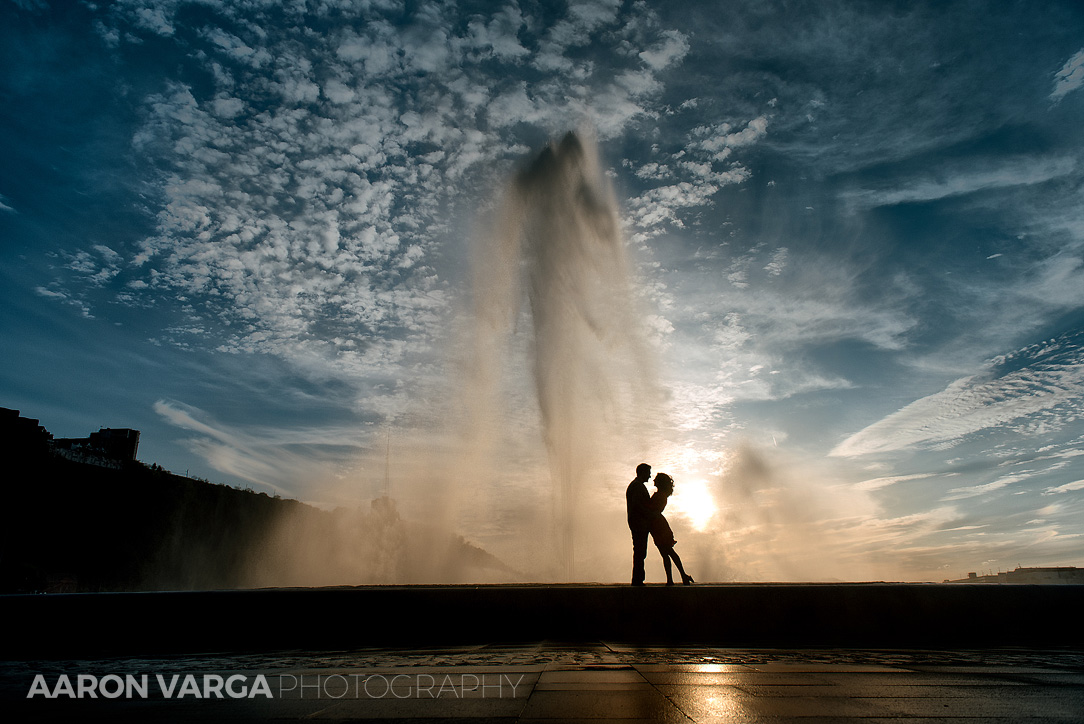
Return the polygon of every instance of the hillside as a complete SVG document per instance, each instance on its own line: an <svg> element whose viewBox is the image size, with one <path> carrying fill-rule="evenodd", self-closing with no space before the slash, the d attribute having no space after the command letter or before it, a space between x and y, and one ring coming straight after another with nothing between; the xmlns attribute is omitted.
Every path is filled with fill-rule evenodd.
<svg viewBox="0 0 1084 724"><path fill-rule="evenodd" d="M7 449L8 473L0 515L0 592L186 590L284 586L354 585L375 583L452 582L514 579L514 573L485 551L449 532L401 520L391 500L377 500L370 509L324 511L303 503L181 476L132 460L115 470L61 458L42 448Z"/></svg>

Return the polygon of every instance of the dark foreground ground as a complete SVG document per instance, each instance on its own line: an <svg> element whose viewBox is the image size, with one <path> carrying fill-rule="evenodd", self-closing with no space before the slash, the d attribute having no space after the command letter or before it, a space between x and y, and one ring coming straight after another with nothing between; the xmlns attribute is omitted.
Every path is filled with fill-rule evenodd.
<svg viewBox="0 0 1084 724"><path fill-rule="evenodd" d="M0 708L6 721L216 721L299 719L454 721L863 722L1084 722L1084 645L1079 621L1084 587L887 584L678 586L492 586L384 587L147 594L86 594L0 597L4 636L0 676Z"/></svg>
<svg viewBox="0 0 1084 724"><path fill-rule="evenodd" d="M180 592L0 595L0 620L31 634L5 643L8 657L58 657L296 649L317 650L380 646L453 645L555 641L611 641L739 647L902 647L907 648L1084 647L1084 626L1078 625L1084 606L1084 586L1062 585L866 584L717 584L689 586L555 585L507 585L385 586Z"/></svg>

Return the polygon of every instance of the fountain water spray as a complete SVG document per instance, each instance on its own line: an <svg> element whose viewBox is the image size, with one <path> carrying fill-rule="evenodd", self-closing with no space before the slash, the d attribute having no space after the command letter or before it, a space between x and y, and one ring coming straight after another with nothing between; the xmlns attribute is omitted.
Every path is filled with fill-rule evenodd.
<svg viewBox="0 0 1084 724"><path fill-rule="evenodd" d="M592 139L569 132L558 144L551 144L518 173L507 192L492 233L480 241L475 268L475 359L471 369L480 390L489 385L491 398L504 339L514 332L526 296L532 333L532 373L555 498L555 530L562 567L570 581L575 575L575 545L579 502L585 485L602 486L598 469L622 462L630 471L638 461L619 458L643 447L636 442L645 417L650 425L658 395L655 370L641 328L614 195L602 169Z"/></svg>

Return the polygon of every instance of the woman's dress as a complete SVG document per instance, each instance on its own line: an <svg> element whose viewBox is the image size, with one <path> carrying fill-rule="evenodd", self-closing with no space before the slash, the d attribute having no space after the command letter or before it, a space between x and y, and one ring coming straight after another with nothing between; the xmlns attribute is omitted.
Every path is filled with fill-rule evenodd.
<svg viewBox="0 0 1084 724"><path fill-rule="evenodd" d="M657 511L658 515L653 516L650 527L651 538L658 548L672 548L676 543L673 532L662 512L665 508L668 501L669 494L657 490L652 495L649 502L651 510Z"/></svg>

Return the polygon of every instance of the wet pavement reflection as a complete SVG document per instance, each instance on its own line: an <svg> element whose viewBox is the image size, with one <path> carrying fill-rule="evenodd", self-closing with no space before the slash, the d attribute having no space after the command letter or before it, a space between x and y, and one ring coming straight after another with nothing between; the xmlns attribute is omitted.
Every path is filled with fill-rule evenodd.
<svg viewBox="0 0 1084 724"><path fill-rule="evenodd" d="M903 721L1076 722L1084 721L1084 651L866 651L635 647L601 643L585 645L550 643L432 649L306 652L52 661L0 662L0 693L7 721L28 721L60 717L75 721L216 721L309 719L423 721L441 720L503 722L529 721L778 722L899 722ZM129 676L134 684L147 679L146 693L118 693Z"/></svg>

